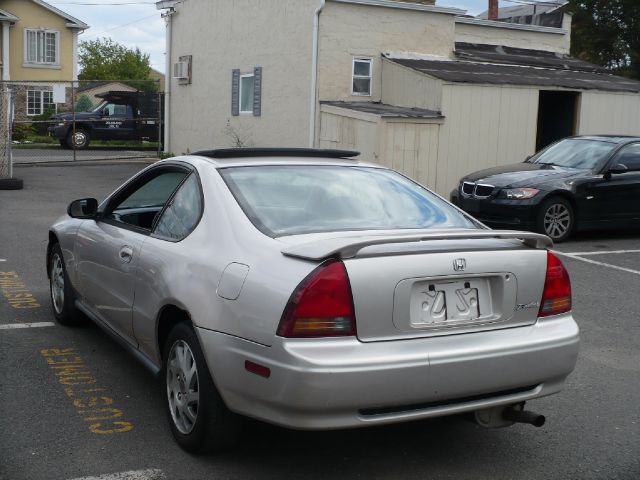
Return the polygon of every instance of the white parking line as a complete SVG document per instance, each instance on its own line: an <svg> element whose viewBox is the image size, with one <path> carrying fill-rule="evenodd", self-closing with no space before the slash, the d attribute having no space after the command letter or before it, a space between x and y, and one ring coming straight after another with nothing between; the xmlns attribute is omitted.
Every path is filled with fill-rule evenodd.
<svg viewBox="0 0 640 480"><path fill-rule="evenodd" d="M0 262L5 262L8 260L4 259L1 259L0 257Z"/></svg>
<svg viewBox="0 0 640 480"><path fill-rule="evenodd" d="M581 254L570 253L566 253L557 251L554 251L554 253L584 262L596 265L610 268L629 273L640 275L640 271L614 265L602 262L595 261L590 259L580 257Z"/></svg>
<svg viewBox="0 0 640 480"><path fill-rule="evenodd" d="M31 328L50 327L55 326L55 323L51 322L36 322L34 323L20 323L4 324L0 324L0 330L17 329Z"/></svg>
<svg viewBox="0 0 640 480"><path fill-rule="evenodd" d="M617 250L613 251L601 251L579 252L557 252L562 253L566 255L573 256L577 255L578 256L604 255L609 254L621 254L636 253L640 253L640 250Z"/></svg>
<svg viewBox="0 0 640 480"><path fill-rule="evenodd" d="M166 478L162 470L156 469L148 469L146 470L142 470L122 472L95 476L90 476L72 479L73 480L160 480Z"/></svg>

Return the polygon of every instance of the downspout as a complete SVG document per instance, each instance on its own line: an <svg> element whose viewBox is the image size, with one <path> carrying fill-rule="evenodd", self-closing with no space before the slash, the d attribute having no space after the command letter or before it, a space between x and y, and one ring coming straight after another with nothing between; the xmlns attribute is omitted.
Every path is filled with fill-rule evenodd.
<svg viewBox="0 0 640 480"><path fill-rule="evenodd" d="M315 145L316 117L317 101L317 78L318 56L319 30L319 23L320 15L324 8L327 0L322 0L314 15L312 55L311 93L310 112L310 116L309 123L310 127L309 138L309 147L313 148Z"/></svg>
<svg viewBox="0 0 640 480"><path fill-rule="evenodd" d="M172 69L172 51L171 47L172 43L172 17L175 12L176 11L172 8L162 15L165 19L166 23L166 56L164 104L164 152L167 154L171 152L170 145L170 106L172 78L173 74Z"/></svg>

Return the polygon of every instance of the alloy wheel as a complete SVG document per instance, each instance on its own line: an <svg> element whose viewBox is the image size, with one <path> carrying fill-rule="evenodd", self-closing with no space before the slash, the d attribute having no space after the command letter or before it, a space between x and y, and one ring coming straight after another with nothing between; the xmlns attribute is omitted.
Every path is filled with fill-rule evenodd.
<svg viewBox="0 0 640 480"><path fill-rule="evenodd" d="M193 353L187 342L178 339L173 345L170 351L167 363L166 378L167 397L172 418L175 425L179 432L183 434L189 434L195 426L198 414L199 400L199 387L197 367Z"/></svg>
<svg viewBox="0 0 640 480"><path fill-rule="evenodd" d="M571 214L566 206L560 203L554 203L545 211L543 223L546 234L553 239L559 238L565 235L569 230L571 226Z"/></svg>
<svg viewBox="0 0 640 480"><path fill-rule="evenodd" d="M50 276L50 282L51 296L54 308L57 314L62 314L64 307L64 290L65 286L64 271L61 256L57 253L55 253L52 258Z"/></svg>

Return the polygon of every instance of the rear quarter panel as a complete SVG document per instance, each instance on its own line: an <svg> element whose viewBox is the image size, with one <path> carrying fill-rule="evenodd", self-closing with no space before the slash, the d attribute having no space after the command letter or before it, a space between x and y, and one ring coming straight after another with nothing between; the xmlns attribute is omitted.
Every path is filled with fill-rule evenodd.
<svg viewBox="0 0 640 480"><path fill-rule="evenodd" d="M156 332L158 315L165 305L174 305L188 312L195 326L235 336L265 345L271 345L282 313L291 294L302 279L315 268L318 264L288 258L281 254L282 243L262 234L252 225L231 194L216 169L201 163L198 168L204 195L204 213L198 227L185 239L176 243L151 237L144 242L140 258L133 315L134 332L143 352L153 359L159 360ZM248 266L249 270L239 295L235 300L224 299L217 294L223 270L233 262Z"/></svg>

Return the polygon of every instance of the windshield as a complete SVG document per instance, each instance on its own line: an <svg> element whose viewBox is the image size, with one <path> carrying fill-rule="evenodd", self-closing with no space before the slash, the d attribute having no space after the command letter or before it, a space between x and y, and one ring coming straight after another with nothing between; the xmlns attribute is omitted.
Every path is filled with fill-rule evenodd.
<svg viewBox="0 0 640 480"><path fill-rule="evenodd" d="M563 167L594 170L602 166L603 163L616 146L616 144L608 142L596 140L575 138L569 138L554 144L537 154L527 161L529 163L554 165Z"/></svg>
<svg viewBox="0 0 640 480"><path fill-rule="evenodd" d="M102 110L107 104L107 102L105 101L103 101L96 106L96 107L91 110L91 112L97 112Z"/></svg>
<svg viewBox="0 0 640 480"><path fill-rule="evenodd" d="M320 166L271 166L237 167L221 169L220 173L244 211L257 228L271 237L309 233L360 230L416 229L431 228L479 228L476 224L452 206L419 185L392 171L368 167Z"/></svg>

